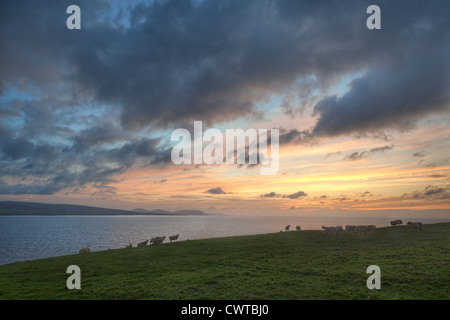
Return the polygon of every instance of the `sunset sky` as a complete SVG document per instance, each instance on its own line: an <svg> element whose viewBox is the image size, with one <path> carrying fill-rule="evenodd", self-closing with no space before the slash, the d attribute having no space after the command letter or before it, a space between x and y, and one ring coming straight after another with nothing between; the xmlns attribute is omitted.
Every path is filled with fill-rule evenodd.
<svg viewBox="0 0 450 320"><path fill-rule="evenodd" d="M79 204L122 209L199 209L209 213L291 215L342 212L370 213L376 209L395 215L396 210L428 211L450 218L450 1L279 1L272 0L74 1L0 1L0 200ZM280 129L279 169L276 175L260 175L260 165L173 165L171 133L177 128L192 130L194 121L202 121L204 129ZM68 30L66 8L73 3L81 8L81 30ZM373 3L381 8L381 30L368 30L366 8Z"/></svg>

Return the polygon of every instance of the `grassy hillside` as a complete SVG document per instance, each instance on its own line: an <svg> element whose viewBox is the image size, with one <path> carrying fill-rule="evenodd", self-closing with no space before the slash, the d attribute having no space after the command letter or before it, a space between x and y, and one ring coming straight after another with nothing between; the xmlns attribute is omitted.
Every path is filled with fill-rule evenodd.
<svg viewBox="0 0 450 320"><path fill-rule="evenodd" d="M187 241L137 248L112 250L52 258L0 266L0 299L369 299L450 299L450 223L424 225L424 232L415 232L407 227L395 227L381 228L368 235L342 235L338 237L325 235L323 231L294 231L271 234ZM381 270L381 290L369 290L366 286L367 275L366 270L369 265L378 265ZM69 290L66 286L68 265L78 265L81 269L81 290Z"/></svg>

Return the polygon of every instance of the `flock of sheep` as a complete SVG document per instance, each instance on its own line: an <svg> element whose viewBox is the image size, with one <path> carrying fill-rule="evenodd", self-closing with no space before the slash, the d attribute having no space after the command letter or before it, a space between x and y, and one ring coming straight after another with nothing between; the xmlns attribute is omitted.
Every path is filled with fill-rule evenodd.
<svg viewBox="0 0 450 320"><path fill-rule="evenodd" d="M135 247L140 247L145 246L150 242L151 246L152 245L162 244L166 238L166 236L162 236L158 237L155 237L151 239L146 240L142 242L137 243L137 246ZM169 236L169 238L170 242L178 240L179 234L177 234L175 235ZM89 253L90 251L90 247L86 247L79 250L79 253ZM131 242L130 244L125 247L126 248L133 248L133 246Z"/></svg>
<svg viewBox="0 0 450 320"><path fill-rule="evenodd" d="M355 234L354 233L360 234L364 234L364 236L367 232L371 232L376 229L376 225L345 225L345 233ZM330 227L322 226L322 228L326 234L339 234L344 232L344 228L341 226L334 226ZM420 222L408 222L407 225L412 227L416 231L423 231L423 224ZM403 225L402 220L397 219L390 222L391 226ZM296 226L296 231L301 231L301 226ZM291 226L287 225L285 228L286 231L289 231Z"/></svg>
<svg viewBox="0 0 450 320"><path fill-rule="evenodd" d="M373 225L357 225L359 226L351 225L346 225L345 227L345 231L348 233L352 234L356 232L358 234L366 234L367 232L371 232L375 230L377 226ZM322 230L323 228L327 234L338 234L344 232L343 226L328 227L322 226Z"/></svg>
<svg viewBox="0 0 450 320"><path fill-rule="evenodd" d="M353 225L346 225L345 227L345 231L352 234L355 232L357 233L361 233L366 234L366 232L370 232L375 230L377 226L373 225L361 225L357 226ZM327 234L338 234L342 232L344 232L344 228L341 226L336 226L328 227L322 226L322 229L326 231L324 232ZM288 224L285 228L286 231L289 231L291 226ZM301 231L301 226L296 226L296 231Z"/></svg>
<svg viewBox="0 0 450 320"><path fill-rule="evenodd" d="M420 222L409 222L406 224L414 229L412 230L418 231L422 231L423 229L423 224ZM391 226L402 225L404 225L403 224L402 220L397 219L390 222L391 224Z"/></svg>
<svg viewBox="0 0 450 320"><path fill-rule="evenodd" d="M139 247L146 246L150 241L150 245L155 245L162 244L163 242L166 238L166 236L158 236L160 237L155 237L151 239L148 239L142 242L137 243L137 247ZM170 242L178 240L179 234L177 234L175 235L169 236L169 238ZM128 248L133 248L132 243L125 247Z"/></svg>
<svg viewBox="0 0 450 320"><path fill-rule="evenodd" d="M350 233L351 234L355 233L364 235L368 232L372 232L376 229L376 225L357 225L359 226L351 225L346 225L345 228L346 233ZM150 245L162 244L166 237L167 236L160 236L137 243L137 247L146 246L150 241ZM336 235L344 232L344 228L341 226L336 226L328 227L322 226L322 228L326 234L334 234ZM407 225L412 227L416 231L423 231L423 224L420 222L408 222ZM398 219L390 222L391 226L403 225L403 221ZM178 240L179 234L169 236L170 242ZM90 247L79 249L79 253L86 253L90 252ZM291 226L287 225L284 229L289 232ZM296 226L296 231L301 231L301 226ZM132 242L125 248L132 248Z"/></svg>

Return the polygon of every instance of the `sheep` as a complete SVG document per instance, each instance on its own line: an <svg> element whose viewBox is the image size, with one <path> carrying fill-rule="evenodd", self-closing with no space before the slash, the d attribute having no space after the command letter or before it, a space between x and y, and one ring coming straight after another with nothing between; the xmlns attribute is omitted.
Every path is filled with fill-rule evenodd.
<svg viewBox="0 0 450 320"><path fill-rule="evenodd" d="M343 232L343 227L341 226L336 226L336 232Z"/></svg>
<svg viewBox="0 0 450 320"><path fill-rule="evenodd" d="M149 239L146 240L142 242L140 242L137 244L137 248L138 247L146 246L149 241Z"/></svg>
<svg viewBox="0 0 450 320"><path fill-rule="evenodd" d="M131 243L124 248L132 248L132 243Z"/></svg>
<svg viewBox="0 0 450 320"><path fill-rule="evenodd" d="M367 228L365 225L358 225L360 226L356 226L356 229L357 233L362 234L360 233L366 234Z"/></svg>
<svg viewBox="0 0 450 320"><path fill-rule="evenodd" d="M423 230L423 226L421 222L409 222L406 224L410 226L414 229L413 230L417 231L417 230L421 231Z"/></svg>
<svg viewBox="0 0 450 320"><path fill-rule="evenodd" d="M390 222L391 224L391 226L400 225L404 224L403 223L402 220L398 219L395 220Z"/></svg>
<svg viewBox="0 0 450 320"><path fill-rule="evenodd" d="M163 242L166 238L166 236L161 236L163 237L157 237L157 243L155 244L159 244L163 243Z"/></svg>
<svg viewBox="0 0 450 320"><path fill-rule="evenodd" d="M80 249L79 252L80 253L89 253L90 252L90 248L88 245L88 247Z"/></svg>
<svg viewBox="0 0 450 320"><path fill-rule="evenodd" d="M179 234L177 234L175 235L169 236L170 243L171 242L177 240L179 236Z"/></svg>
<svg viewBox="0 0 450 320"><path fill-rule="evenodd" d="M296 230L299 231L301 231L301 226L296 226Z"/></svg>
<svg viewBox="0 0 450 320"><path fill-rule="evenodd" d="M286 231L289 231L290 225L287 225L285 228Z"/></svg>
<svg viewBox="0 0 450 320"><path fill-rule="evenodd" d="M348 232L350 232L352 235L355 230L356 230L356 226L354 225L346 225L345 227L345 231Z"/></svg>
<svg viewBox="0 0 450 320"><path fill-rule="evenodd" d="M163 237L156 237L151 239L150 243L153 244L160 244L165 240L166 236L161 236Z"/></svg>
<svg viewBox="0 0 450 320"><path fill-rule="evenodd" d="M335 234L337 230L336 231L336 227L328 227L322 226L322 229L324 229L326 233L326 234L330 234L331 233Z"/></svg>

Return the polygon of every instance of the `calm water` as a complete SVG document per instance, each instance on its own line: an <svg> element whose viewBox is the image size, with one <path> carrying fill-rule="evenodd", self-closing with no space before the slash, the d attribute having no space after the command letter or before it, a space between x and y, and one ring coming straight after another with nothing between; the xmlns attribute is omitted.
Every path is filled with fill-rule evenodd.
<svg viewBox="0 0 450 320"><path fill-rule="evenodd" d="M303 217L242 217L220 216L0 216L0 264L58 256L78 253L79 248L90 246L92 251L100 251L110 249L122 248L132 242L134 247L139 242L157 236L179 234L179 241L197 239L279 232L284 229L286 225L290 224L293 231L296 225L300 225L303 230L320 229L322 225L373 224L379 227L389 225L389 219L383 218L333 218ZM436 219L428 222L441 222Z"/></svg>

